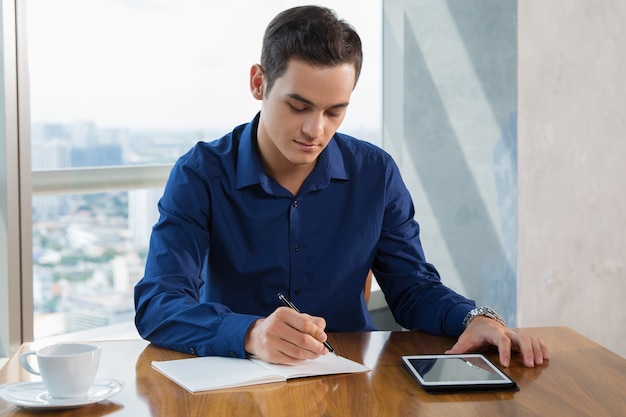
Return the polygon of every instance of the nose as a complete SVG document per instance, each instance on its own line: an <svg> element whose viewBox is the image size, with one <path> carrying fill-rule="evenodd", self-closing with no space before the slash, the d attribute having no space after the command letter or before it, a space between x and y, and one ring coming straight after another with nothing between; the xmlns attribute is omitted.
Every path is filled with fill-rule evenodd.
<svg viewBox="0 0 626 417"><path fill-rule="evenodd" d="M309 138L314 139L318 137L323 134L324 128L324 116L322 112L311 112L304 122L302 129L303 134Z"/></svg>

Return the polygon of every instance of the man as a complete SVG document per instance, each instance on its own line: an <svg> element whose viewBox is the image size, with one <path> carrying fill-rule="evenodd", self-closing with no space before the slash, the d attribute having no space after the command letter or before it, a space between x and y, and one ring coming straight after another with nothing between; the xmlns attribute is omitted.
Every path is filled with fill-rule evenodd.
<svg viewBox="0 0 626 417"><path fill-rule="evenodd" d="M369 270L373 270L396 319L403 327L460 338L448 353L459 353L492 345L499 347L501 365L509 364L512 349L521 351L526 366L542 364L549 352L541 340L519 334L505 327L498 314L487 308L477 308L474 303L443 285L435 268L425 261L411 198L390 155L375 146L336 132L345 116L362 64L361 40L352 27L326 8L306 6L289 9L276 16L266 29L260 63L250 69L250 87L253 97L261 101L261 110L253 120L214 142L197 144L175 164L159 204L160 218L153 230L145 275L135 288L136 324L141 336L163 347L199 354L244 357L250 353L273 363L295 363L327 353L326 331L365 331L374 329L363 296L363 285ZM284 293L303 313L281 306L277 293Z"/></svg>

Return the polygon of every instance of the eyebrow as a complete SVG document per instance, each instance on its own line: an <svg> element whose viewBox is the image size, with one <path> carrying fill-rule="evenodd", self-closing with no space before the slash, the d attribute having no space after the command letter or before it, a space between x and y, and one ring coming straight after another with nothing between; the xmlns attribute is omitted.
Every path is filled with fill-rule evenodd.
<svg viewBox="0 0 626 417"><path fill-rule="evenodd" d="M316 107L314 103L311 101L295 93L289 93L291 94L287 94L287 96L293 99L314 107ZM349 103L350 102L346 102L342 103L338 103L330 106L327 108L343 108L348 107Z"/></svg>

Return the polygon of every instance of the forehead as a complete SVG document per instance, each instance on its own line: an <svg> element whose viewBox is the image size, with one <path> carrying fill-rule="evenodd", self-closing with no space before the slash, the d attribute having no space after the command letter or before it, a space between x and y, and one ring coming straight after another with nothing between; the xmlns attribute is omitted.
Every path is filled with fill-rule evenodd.
<svg viewBox="0 0 626 417"><path fill-rule="evenodd" d="M356 72L354 66L350 64L342 64L334 66L326 67L315 66L301 60L295 59L291 59L288 64L286 70L282 76L276 79L275 85L271 88L281 95L297 94L318 105L330 105L340 103L348 103L355 84Z"/></svg>

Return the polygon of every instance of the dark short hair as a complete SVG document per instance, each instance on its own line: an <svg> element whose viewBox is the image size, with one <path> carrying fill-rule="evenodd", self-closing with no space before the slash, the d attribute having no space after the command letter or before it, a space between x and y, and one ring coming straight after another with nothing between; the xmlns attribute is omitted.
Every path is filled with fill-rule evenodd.
<svg viewBox="0 0 626 417"><path fill-rule="evenodd" d="M280 13L269 23L264 34L261 58L261 64L266 82L266 94L270 91L277 78L281 77L286 70L290 59L297 58L315 66L327 67L345 64L353 64L355 71L355 84L359 77L363 60L361 40L354 28L347 22L338 18L333 10L317 6L301 6L288 9Z"/></svg>

